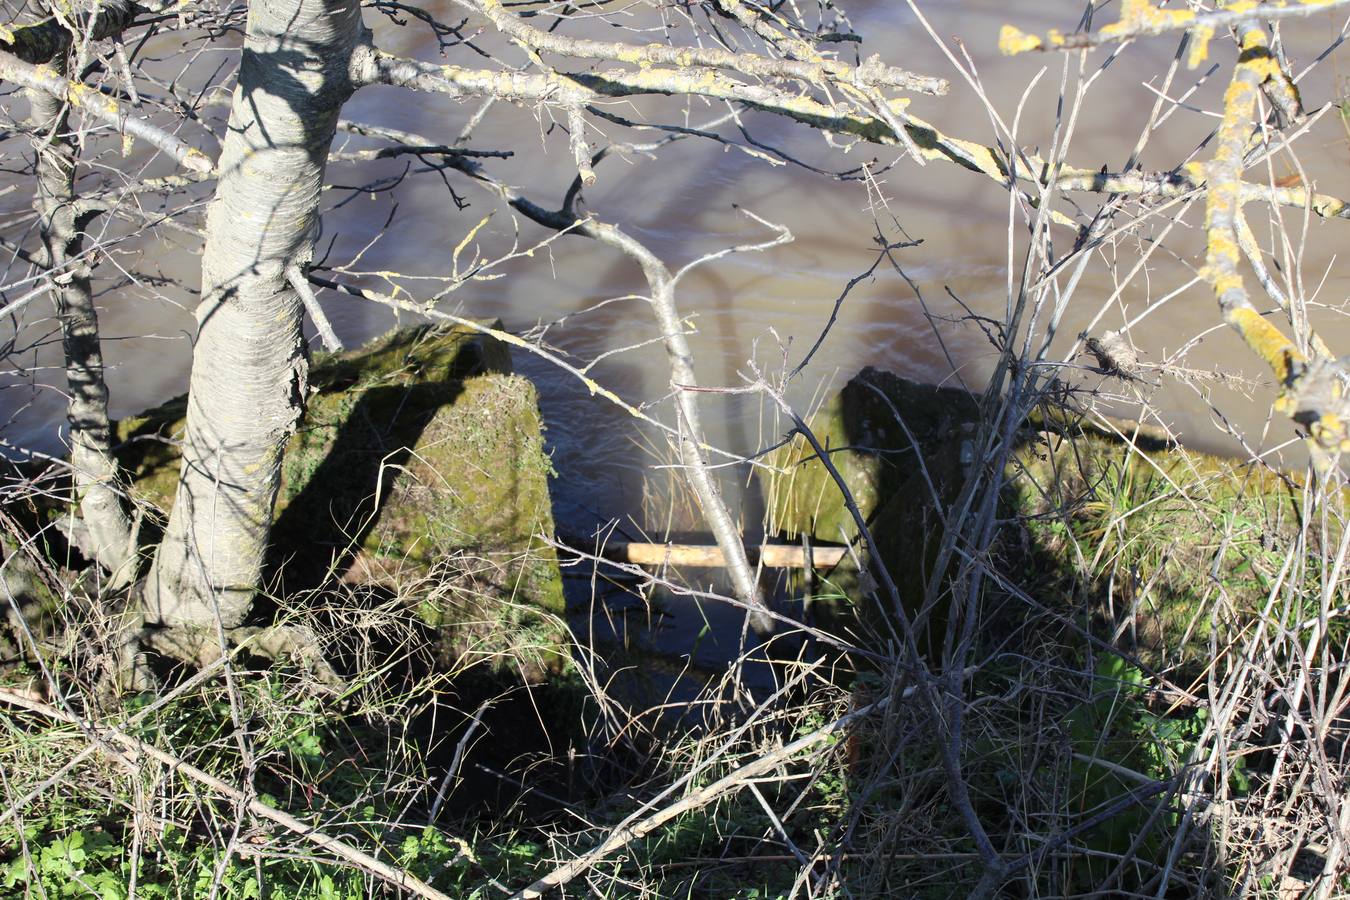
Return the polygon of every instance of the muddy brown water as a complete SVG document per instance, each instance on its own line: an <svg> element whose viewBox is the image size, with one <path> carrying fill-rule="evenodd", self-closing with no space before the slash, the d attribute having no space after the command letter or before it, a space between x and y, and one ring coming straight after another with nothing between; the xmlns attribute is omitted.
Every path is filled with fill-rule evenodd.
<svg viewBox="0 0 1350 900"><path fill-rule="evenodd" d="M852 291L816 360L793 387L793 400L804 407L867 364L917 379L982 388L996 354L979 328L941 321L963 313L950 294L980 314L1001 317L1009 296L1008 195L992 182L950 165L920 167L891 150L858 144L843 152L806 128L762 114L743 119L753 137L821 168L841 170L876 160L876 183L842 182L706 142L684 141L651 159L633 154L604 162L585 208L625 227L675 267L720 248L769 237L737 208L790 228L796 240L766 252L737 254L702 267L680 282L679 302L698 330L692 344L704 385L740 385L752 362L770 372L797 361L823 328L842 289L875 261L875 215L888 235L922 242L895 254L907 278L884 265ZM1300 458L1288 423L1268 417L1272 390L1259 366L1219 321L1211 293L1197 283L1146 314L1152 305L1192 279L1200 263L1199 206L1174 224L1170 214L1093 260L1066 311L1051 358L1061 360L1080 330L1113 328L1143 315L1130 333L1146 362L1160 362L1193 342L1181 366L1257 379L1250 393L1167 377L1143 396L1186 443L1209 450L1241 452L1240 433L1251 449L1293 466ZM449 296L444 306L469 317L499 317L514 331L552 322L547 340L583 363L610 352L591 374L664 421L673 421L665 361L634 265L582 239L564 237L532 255L502 264L499 279L470 283ZM138 274L139 282L101 296L114 415L126 415L185 390L198 257L189 237L170 233L123 247L108 262ZM575 532L616 517L658 533L667 520L644 496L653 436L635 431L634 420L535 358L518 353L516 365L538 384L557 472L558 518ZM335 264L368 247L356 268L433 277L445 274L465 233L491 212L480 238L485 250L501 250L516 236L511 215L453 173L448 182L471 205L460 210L437 174L419 174L386 191L331 191L322 244ZM1078 73L1079 57L1001 58L996 50L997 29L1010 18L1028 30L1074 29L1084 5L1078 0L1043 0L1037 3L929 1L920 5L949 51L970 53L988 98L1027 149L1046 150L1053 137L1061 81ZM1144 128L1178 39L1168 36L1127 47L1095 78L1076 125L1070 162L1119 169ZM953 82L948 98L915 98L912 110L951 134L991 144L998 137L982 102L902 1L849 3L864 51ZM564 133L536 111L500 105L473 136L471 147L513 150L512 159L487 161L492 173L554 207L574 174ZM1350 346L1343 309L1350 273L1336 255L1350 233L1350 222L1310 220L1287 209L1283 213L1302 265L1288 273L1315 302L1314 321L1334 348ZM1175 98L1200 85L1150 139L1141 157L1146 169L1168 169L1192 157L1211 130L1234 50L1216 41L1217 72L1181 70L1169 92ZM62 403L55 345L50 342L23 357L39 387L0 391L2 436L13 444L53 453L61 448ZM466 106L393 89L369 88L347 105L346 118L451 140L469 114ZM743 395L709 395L703 403L712 441L733 452L746 453L773 439L783 427L756 398ZM1346 126L1333 113L1300 141L1298 160L1320 191L1350 195ZM330 293L320 300L344 341L353 346L396 323L384 309ZM1290 51L1301 69L1335 40L1343 21L1325 14L1286 30ZM404 173L407 160L332 166L329 180L349 186ZM1342 89L1334 55L1302 84L1309 109L1326 103ZM436 58L423 29L380 24L376 33L391 49ZM729 469L725 484L752 531L760 517L755 490L744 491L744 473ZM674 120L696 125L719 114L715 106L662 101ZM1173 229L1145 269L1126 282L1125 275L1168 225ZM1141 408L1131 391L1106 385L1124 396L1114 411L1129 416ZM404 279L411 296L428 296L439 283ZM218 54L193 64L201 81L218 65ZM1082 65L1092 75L1109 56L1099 49ZM518 237L526 247L545 235L523 224ZM1284 155L1269 170L1277 177L1294 171ZM22 338L51 328L33 315ZM477 57L451 49L448 59L472 66ZM9 196L0 212L20 210L28 201ZM389 282L368 274L356 280L379 289ZM1099 198L1074 195L1090 214ZM619 139L647 139L603 125Z"/></svg>

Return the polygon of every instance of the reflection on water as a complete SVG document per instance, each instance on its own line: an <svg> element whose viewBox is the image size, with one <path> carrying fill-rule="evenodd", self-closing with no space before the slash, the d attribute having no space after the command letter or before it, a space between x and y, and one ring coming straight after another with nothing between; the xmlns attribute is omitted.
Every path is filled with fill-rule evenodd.
<svg viewBox="0 0 1350 900"><path fill-rule="evenodd" d="M681 141L652 160L634 153L606 160L585 207L629 229L676 268L705 253L767 236L736 207L791 228L796 242L766 253L734 255L696 271L681 282L679 301L698 329L693 344L704 384L740 385L751 361L771 372L797 360L819 333L845 283L875 261L876 217L889 240L922 241L895 254L909 281L886 264L852 291L818 359L793 388L801 405L869 363L917 378L982 387L995 353L981 330L947 321L962 314L952 294L977 312L998 316L1008 300L1007 196L998 186L953 166L915 164L881 148L859 144L843 154L806 129L765 115L745 119L753 137L824 169L846 169L875 160L876 183L840 182L707 142ZM130 413L184 389L190 348L192 294L198 258L188 235L169 233L115 253L107 262L135 275L137 281L101 296L114 415ZM442 275L467 230L493 212L481 238L485 251L501 250L515 241L515 224L493 201L453 175L449 183L470 205L460 210L436 174L412 174L391 190L370 194L333 190L322 245L334 265L367 247L360 270ZM641 468L651 460L634 440L632 420L534 359L520 358L517 364L539 384L560 484L559 509L581 527L616 516L641 517ZM939 36L961 38L995 107L1009 124L1028 83L1044 68L1017 121L1020 145L1045 150L1052 138L1062 71L1077 72L1079 57L999 58L994 47L998 27L1011 13L1026 27L1074 27L1083 5L1079 0L1046 0L1033 6L947 0L922 4ZM499 280L469 283L447 302L464 315L502 318L509 329L523 330L644 289L639 273L627 261L581 239L563 238L544 251L503 266ZM1123 241L1091 266L1059 330L1062 347L1097 318L1096 331L1117 327L1192 277L1199 262L1196 208L1167 237L1173 256L1160 252L1128 283L1121 280L1150 245L1147 237ZM629 299L571 318L547 331L547 341L581 361L628 346L597 365L592 375L671 422L665 361L644 301ZM1095 83L1075 127L1072 163L1117 168L1127 160L1157 96L1149 87L1175 51L1174 37L1123 49ZM997 134L979 97L899 4L876 0L850 4L867 51L953 81L949 98L916 98L912 110L952 134L992 143ZM1264 427L1272 390L1264 384L1249 397L1209 383L1165 379L1148 396L1185 440L1202 447L1236 449L1215 424L1223 416L1260 450L1285 443L1293 432L1282 420ZM532 111L501 106L474 136L473 147L511 149L513 159L488 161L496 177L526 189L545 206L556 206L572 177L565 136ZM1235 337L1220 327L1212 298L1198 285L1171 299L1131 332L1147 361L1158 362L1200 336L1183 365L1262 377ZM1203 83L1143 149L1144 166L1167 169L1189 158L1214 125L1211 110L1227 70L1181 72L1169 92L1175 97ZM442 141L457 132L468 111L444 99L370 87L347 105L348 119L412 130ZM1347 294L1345 269L1328 269L1347 223L1311 222L1300 277L1324 308L1316 321L1333 347L1350 345L1350 331L1337 308ZM752 396L708 396L706 417L715 444L744 453L772 440L780 426ZM5 413L18 413L4 435L14 443L49 451L58 447L63 401L56 389L0 393ZM1300 161L1324 192L1347 194L1345 132L1328 116L1302 143ZM321 297L342 339L353 345L395 323L385 311L349 297ZM415 161L333 165L331 181L354 186L421 167ZM1335 36L1333 21L1324 16L1289 30L1289 47L1307 62ZM394 50L435 57L411 26L382 32ZM43 384L61 384L55 345L28 355ZM1330 75L1317 74L1302 85L1308 107L1321 106L1335 89ZM688 122L708 121L720 110L692 102ZM1109 57L1100 50L1086 59L1089 73ZM522 225L523 244L543 238L541 231ZM1152 236L1173 223L1170 219L1150 224ZM1289 161L1276 159L1273 174L1285 174ZM1218 48L1215 58L1226 64L1232 48ZM405 281L414 296L429 282ZM663 101L683 121L680 103ZM1099 199L1081 197L1089 213ZM52 325L30 324L32 336Z"/></svg>

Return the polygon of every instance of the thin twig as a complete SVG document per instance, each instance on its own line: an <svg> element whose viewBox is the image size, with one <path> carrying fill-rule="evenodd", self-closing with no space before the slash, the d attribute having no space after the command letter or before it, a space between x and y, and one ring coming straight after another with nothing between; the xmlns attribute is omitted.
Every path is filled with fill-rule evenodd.
<svg viewBox="0 0 1350 900"><path fill-rule="evenodd" d="M253 814L277 824L307 841L330 852L354 866L383 880L395 888L409 891L428 900L452 900L447 896L404 870L388 865L339 839L326 834L290 814L271 807L174 755L144 742L115 728L98 726L48 705L0 688L0 702L72 725L83 725L96 741L106 737L126 749L119 749L105 743L102 748L133 772L139 769L137 755L148 756L179 773L246 808Z"/></svg>

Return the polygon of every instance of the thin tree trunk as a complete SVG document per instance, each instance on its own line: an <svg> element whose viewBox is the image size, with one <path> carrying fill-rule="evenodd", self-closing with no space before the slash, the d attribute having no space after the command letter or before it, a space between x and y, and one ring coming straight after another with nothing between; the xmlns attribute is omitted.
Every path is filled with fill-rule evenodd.
<svg viewBox="0 0 1350 900"><path fill-rule="evenodd" d="M736 597L745 605L751 627L760 635L770 634L774 628L774 619L769 613L760 587L756 568L750 564L741 531L722 495L704 449L704 433L698 407L697 382L692 353L675 297L675 280L668 267L643 245L616 228L602 225L593 232L602 243L620 248L640 264L651 291L651 302L665 343L677 408L681 419L679 446L685 473L702 509L703 515L722 554Z"/></svg>
<svg viewBox="0 0 1350 900"><path fill-rule="evenodd" d="M31 121L40 134L37 144L37 196L41 235L46 251L46 261L56 280L55 294L62 335L69 395L68 420L75 496L89 540L85 550L112 573L113 584L124 583L132 574L133 549L129 519L120 496L118 469L111 452L111 429L108 411L108 391L104 380L98 321L91 288L91 265L81 257L84 238L79 224L74 181L77 154L68 136L68 110L64 103L42 90L29 90Z"/></svg>
<svg viewBox="0 0 1350 900"><path fill-rule="evenodd" d="M302 335L303 301L288 282L287 270L308 263L319 221L318 207L326 159L341 107L352 91L349 62L363 30L357 0L259 0L251 4L239 80L220 163L217 192L208 215L197 338L194 350L181 478L168 528L145 588L147 618L169 625L241 624L259 582L279 480L283 449L303 411L307 390L307 360Z"/></svg>

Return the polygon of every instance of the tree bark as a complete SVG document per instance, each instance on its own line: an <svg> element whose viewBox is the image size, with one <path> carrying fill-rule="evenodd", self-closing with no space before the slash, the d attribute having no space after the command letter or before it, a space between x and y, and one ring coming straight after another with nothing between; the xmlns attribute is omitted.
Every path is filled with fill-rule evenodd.
<svg viewBox="0 0 1350 900"><path fill-rule="evenodd" d="M133 548L129 518L121 500L118 470L111 452L111 429L108 411L108 392L104 378L98 320L91 288L92 265L80 255L84 249L74 184L76 152L68 134L68 107L50 94L36 89L28 91L31 121L41 135L36 143L37 205L48 267L56 283L55 295L63 342L69 397L68 414L74 493L89 540L84 550L112 574L112 584L123 584L132 574Z"/></svg>
<svg viewBox="0 0 1350 900"><path fill-rule="evenodd" d="M676 403L682 420L679 446L687 477L700 503L704 516L724 556L735 594L746 606L752 628L759 635L768 635L774 630L774 621L768 612L755 567L750 564L739 527L726 504L703 449L703 433L695 389L698 385L693 367L692 353L675 303L673 280L663 266L658 269L643 259L643 267L653 292L652 303L665 340Z"/></svg>
<svg viewBox="0 0 1350 900"><path fill-rule="evenodd" d="M303 302L287 279L287 270L308 264L319 222L318 207L327 155L342 105L351 94L350 59L363 32L357 0L259 0L251 4L239 79L220 162L216 196L208 214L198 326L191 377L181 479L167 530L143 596L148 620L164 624L239 626L246 616L260 578L279 480L282 452L305 406L308 367L302 333Z"/></svg>

